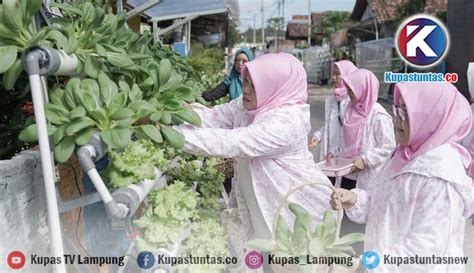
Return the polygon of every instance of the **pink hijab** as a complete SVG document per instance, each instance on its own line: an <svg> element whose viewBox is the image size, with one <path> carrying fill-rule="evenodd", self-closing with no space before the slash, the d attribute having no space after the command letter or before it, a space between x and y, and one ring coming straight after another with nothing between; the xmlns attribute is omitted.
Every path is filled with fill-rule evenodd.
<svg viewBox="0 0 474 273"><path fill-rule="evenodd" d="M414 158L426 152L443 144L449 143L459 152L466 168L469 166L471 160L469 152L465 148L459 144L465 136L469 133L471 126L471 110L466 100L453 84L449 83L403 83L395 85L394 93L394 104L398 105L401 96L404 99L406 106L409 123L409 139L407 145L399 144L396 149L391 162L390 171L390 175L399 171Z"/></svg>
<svg viewBox="0 0 474 273"><path fill-rule="evenodd" d="M250 62L246 63L242 69L243 77L249 71L256 91L257 103L257 109L249 111L252 121L261 114L270 110L281 107L285 105L300 104L305 104L307 100L307 77L306 72L302 64L298 59L291 55L286 53L269 53L261 56Z"/></svg>
<svg viewBox="0 0 474 273"><path fill-rule="evenodd" d="M371 113L378 98L379 86L379 82L374 74L368 70L364 69L358 69L358 70L342 78L345 85L352 90L358 100L355 104L349 103L344 117L343 124L344 150L342 157L354 158L360 155L361 149L360 145L363 134L364 125L367 121Z"/></svg>
<svg viewBox="0 0 474 273"><path fill-rule="evenodd" d="M335 66L339 69L341 77L342 77L346 76L352 73L358 69L351 61L346 60L342 60L342 61L335 62L334 65ZM345 99L347 96L347 90L343 83L341 82L340 84L335 86L334 95L337 101L341 101Z"/></svg>

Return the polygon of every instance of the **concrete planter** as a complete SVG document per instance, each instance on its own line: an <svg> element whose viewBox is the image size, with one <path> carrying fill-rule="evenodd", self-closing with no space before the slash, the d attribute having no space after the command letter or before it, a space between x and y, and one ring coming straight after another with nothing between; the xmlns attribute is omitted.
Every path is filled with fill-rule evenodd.
<svg viewBox="0 0 474 273"><path fill-rule="evenodd" d="M39 256L49 256L49 246L46 203L39 151L27 150L17 155L10 160L4 160L0 161L0 257L5 261L9 253L16 250L23 252L26 257L26 265L21 269L25 272L33 272L42 271L46 272L51 269L40 265L30 265L30 255L35 254ZM0 272L15 272L9 268L6 262L0 263Z"/></svg>

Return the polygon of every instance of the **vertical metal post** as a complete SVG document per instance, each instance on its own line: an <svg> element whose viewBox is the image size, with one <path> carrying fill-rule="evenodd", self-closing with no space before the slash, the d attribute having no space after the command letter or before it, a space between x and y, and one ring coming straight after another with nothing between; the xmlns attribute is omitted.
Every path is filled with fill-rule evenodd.
<svg viewBox="0 0 474 273"><path fill-rule="evenodd" d="M308 0L308 39L307 44L308 42L308 47L311 47L311 0Z"/></svg>
<svg viewBox="0 0 474 273"><path fill-rule="evenodd" d="M380 39L379 38L378 26L376 17L374 17L374 21L376 36L376 40Z"/></svg>
<svg viewBox="0 0 474 273"><path fill-rule="evenodd" d="M257 43L256 42L256 15L254 12L253 21L253 44Z"/></svg>
<svg viewBox="0 0 474 273"><path fill-rule="evenodd" d="M280 23L278 19L280 15L281 9L281 2L282 1L278 0L278 15L276 23L277 23L276 38L276 52L279 52L279 37L280 27Z"/></svg>
<svg viewBox="0 0 474 273"><path fill-rule="evenodd" d="M191 49L191 21L190 21L186 24L188 25L187 30L188 34L187 32L187 51L189 52Z"/></svg>
<svg viewBox="0 0 474 273"><path fill-rule="evenodd" d="M261 0L261 9L262 23L262 27L261 34L262 44L266 43L265 42L265 21L264 16L265 18L264 13L264 0Z"/></svg>

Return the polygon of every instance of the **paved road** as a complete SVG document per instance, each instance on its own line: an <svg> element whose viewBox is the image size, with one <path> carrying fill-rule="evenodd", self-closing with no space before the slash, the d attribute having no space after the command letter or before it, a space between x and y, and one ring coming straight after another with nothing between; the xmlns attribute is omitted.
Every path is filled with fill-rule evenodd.
<svg viewBox="0 0 474 273"><path fill-rule="evenodd" d="M321 127L324 121L324 100L326 96L331 94L332 90L325 86L310 85L308 87L308 102L311 107L311 123L312 127L311 134L316 130ZM468 265L466 267L466 273L474 273L474 225L472 221L474 220L468 219L466 225L464 245L464 254L469 257L468 261ZM313 155L316 155L318 151L313 149Z"/></svg>

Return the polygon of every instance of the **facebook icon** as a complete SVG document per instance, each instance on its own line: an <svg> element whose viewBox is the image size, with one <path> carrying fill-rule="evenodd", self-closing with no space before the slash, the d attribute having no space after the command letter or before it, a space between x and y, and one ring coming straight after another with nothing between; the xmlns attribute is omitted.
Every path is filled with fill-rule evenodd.
<svg viewBox="0 0 474 273"><path fill-rule="evenodd" d="M139 253L139 254L137 258L137 263L140 268L144 269L148 269L152 268L155 262L155 259L152 253L147 251L146 251Z"/></svg>

